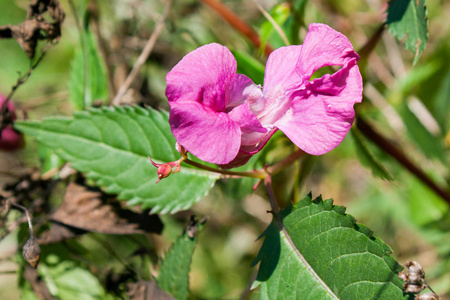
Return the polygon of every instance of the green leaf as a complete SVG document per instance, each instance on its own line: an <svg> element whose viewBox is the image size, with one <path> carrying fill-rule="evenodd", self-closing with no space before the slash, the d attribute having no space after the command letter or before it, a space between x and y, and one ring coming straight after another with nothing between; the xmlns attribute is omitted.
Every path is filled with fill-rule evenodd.
<svg viewBox="0 0 450 300"><path fill-rule="evenodd" d="M389 255L393 252L384 242L372 236L372 231L364 225L357 224L352 216L345 214L345 208L333 205L332 199L323 201L320 197L312 201L310 194L295 206L289 206L278 215L274 215L274 220L263 235L265 239L255 262L261 261L257 282L260 286L260 299L298 299L302 295L308 295L308 299L403 299L402 282L396 275L403 268Z"/></svg>
<svg viewBox="0 0 450 300"><path fill-rule="evenodd" d="M237 72L245 75L252 79L254 83L259 84L263 84L264 78L264 65L256 59L247 53L235 50L232 50L233 55L234 55L237 62Z"/></svg>
<svg viewBox="0 0 450 300"><path fill-rule="evenodd" d="M81 32L80 41L80 45L75 51L74 57L71 63L71 68L68 86L69 94L69 98L75 109L82 110L91 107L95 100L106 100L108 96L105 67L98 53L98 48L95 40L87 27Z"/></svg>
<svg viewBox="0 0 450 300"><path fill-rule="evenodd" d="M93 274L84 266L78 262L71 259L69 255L70 251L67 247L60 244L42 245L42 257L38 269L39 274L52 296L62 299L72 300L81 299L91 300L98 299L114 299L111 295L107 294L98 278ZM23 290L27 291L25 299L34 299L27 282L23 277L24 270L22 267L21 271L19 285Z"/></svg>
<svg viewBox="0 0 450 300"><path fill-rule="evenodd" d="M41 162L42 166L41 174L45 174L50 171L62 167L65 162L51 149L50 149L42 144L38 146L37 151L39 157ZM55 174L53 178L58 178L59 174Z"/></svg>
<svg viewBox="0 0 450 300"><path fill-rule="evenodd" d="M399 113L403 120L408 130L408 133L410 136L416 143L425 155L430 158L438 159L446 165L445 149L443 144L440 140L432 135L429 131L420 121L413 113L408 106L407 99L399 105L398 109Z"/></svg>
<svg viewBox="0 0 450 300"><path fill-rule="evenodd" d="M169 213L189 208L203 196L213 185L218 176L211 173L202 172L196 169L183 165L180 173L174 174L155 185L157 178L156 168L149 163L147 154L158 163L174 161L179 159L180 155L175 149L175 140L170 131L167 114L150 109L145 109L138 107L117 107L92 110L88 112L77 112L73 118L50 118L40 122L32 121L15 123L17 129L36 138L40 142L55 150L57 154L70 163L73 168L86 173L88 178L92 179L107 192L119 194L119 199L128 200L130 205L141 204L144 209L153 207L152 212Z"/></svg>
<svg viewBox="0 0 450 300"><path fill-rule="evenodd" d="M425 48L428 38L427 22L425 0L391 0L389 3L387 21L389 32L400 41L406 36L405 45L405 49L412 51L414 58L414 64L416 63Z"/></svg>
<svg viewBox="0 0 450 300"><path fill-rule="evenodd" d="M267 19L261 26L261 46L260 50L264 49L264 46L268 43L274 47L277 48L284 46L286 46L286 43L274 27L272 23ZM281 4L277 5L271 10L270 15L274 21L278 24L285 34L289 36L289 35L286 31L290 29L289 27L285 29L283 25L288 19L290 15L291 11L290 7L286 2Z"/></svg>
<svg viewBox="0 0 450 300"><path fill-rule="evenodd" d="M413 222L420 226L434 222L447 216L449 211L449 205L444 200L431 190L419 180L414 177L413 176L408 184L409 188L404 192L407 193L408 204L408 208L410 212L408 221Z"/></svg>
<svg viewBox="0 0 450 300"><path fill-rule="evenodd" d="M183 234L175 242L172 247L166 255L161 267L157 281L159 286L178 300L188 299L189 283L189 272L193 254L197 240L196 237L197 232L202 229L204 223L199 223L195 220L191 220L191 223Z"/></svg>
<svg viewBox="0 0 450 300"><path fill-rule="evenodd" d="M389 171L379 162L375 156L371 151L359 130L354 127L352 127L351 131L351 135L354 141L357 156L363 166L371 169L373 176L390 181L394 180Z"/></svg>

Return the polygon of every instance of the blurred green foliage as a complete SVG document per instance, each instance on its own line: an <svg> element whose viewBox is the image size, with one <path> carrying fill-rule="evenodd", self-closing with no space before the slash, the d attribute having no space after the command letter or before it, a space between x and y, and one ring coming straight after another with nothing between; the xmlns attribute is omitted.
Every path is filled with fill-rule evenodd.
<svg viewBox="0 0 450 300"><path fill-rule="evenodd" d="M43 246L39 274L51 292L62 299L119 299L125 297L128 283L139 279L150 280L157 273L159 260L181 233L190 215L209 216L209 222L199 236L191 267L189 298L194 299L238 299L246 289L254 271L249 267L262 242L254 242L270 222L269 206L261 187L251 194L255 179L221 179L212 191L189 211L162 217L165 227L162 236L117 236L89 233L70 241ZM449 205L369 140L364 148L369 153L364 159L377 158L370 165L383 166L394 177L392 182L377 179L359 160L361 148L348 136L338 148L321 157L297 163L274 179L276 193L285 200L300 199L311 190L314 196L323 194L324 198L334 198L336 204L348 206L348 212L367 225L396 252L392 255L401 263L411 259L419 261L426 271L428 282L441 297L450 297L449 274L450 262ZM377 129L400 146L408 156L441 186L449 187L450 115L450 2L427 2L430 41L413 68L414 56L385 32L365 68L366 80L376 89L376 93L365 92L365 98L357 112L369 120ZM217 42L229 47L237 58L239 71L249 76L257 83L263 84L263 68L266 58L208 7L198 1L180 0L174 5L165 31L159 39L153 52L132 88L135 93L128 97L132 103L168 109L164 95L165 75L185 54L203 44ZM80 47L80 34L68 1L61 1L66 12L61 41L51 49L27 82L19 88L12 100L24 114L33 120L56 115L71 115L77 107L70 100L69 81L81 80L73 68L81 68L81 59L75 55ZM292 44L301 43L307 30L301 26L314 22L323 22L348 36L356 49L361 48L383 20L384 1L292 1L266 1L261 3L279 24ZM120 84L134 63L154 27L155 21L163 10L163 1L116 1L96 1L102 37L108 44L109 60L101 62L107 67L113 67L112 79ZM37 299L30 285L22 276L26 264L18 255L27 235L15 230L0 241L0 299L17 299L19 289L22 299ZM7 94L20 73L28 71L30 61L13 39L1 39L0 44L0 93ZM255 28L273 48L284 45L278 34L251 1L225 1L227 6ZM59 165L52 152L37 151L33 141L27 139L27 147L18 154L1 154L0 161L12 160L25 161L28 166L47 171ZM20 23L25 18L27 0L0 1L1 25ZM275 162L294 149L280 133L261 155L262 161ZM51 196L60 200L63 196L63 191L56 189ZM21 214L10 214L7 221L13 223ZM256 300L258 291L254 291L249 297ZM251 161L247 167L262 167ZM292 188L293 182L301 182L297 189ZM103 85L100 99L107 94ZM39 157L47 157L41 165ZM37 222L42 225L45 216Z"/></svg>

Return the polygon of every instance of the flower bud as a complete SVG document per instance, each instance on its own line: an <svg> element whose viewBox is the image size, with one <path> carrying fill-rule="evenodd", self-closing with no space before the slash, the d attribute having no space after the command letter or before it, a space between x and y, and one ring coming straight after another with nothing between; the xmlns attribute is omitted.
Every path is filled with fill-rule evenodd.
<svg viewBox="0 0 450 300"><path fill-rule="evenodd" d="M403 287L407 293L420 293L425 287L425 273L423 269L419 263L415 261L409 261L405 264L406 270L403 272L399 273L398 277L404 281Z"/></svg>
<svg viewBox="0 0 450 300"><path fill-rule="evenodd" d="M33 237L30 237L24 245L22 254L24 259L34 268L36 268L39 262L41 252L39 244L35 241Z"/></svg>
<svg viewBox="0 0 450 300"><path fill-rule="evenodd" d="M178 173L181 169L180 163L184 159L182 158L179 160L162 164L155 163L148 155L148 157L150 161L157 168L158 180L154 183L157 183L162 179L167 177L173 173Z"/></svg>
<svg viewBox="0 0 450 300"><path fill-rule="evenodd" d="M440 300L439 296L434 293L426 293L424 294L416 295L414 299L417 300Z"/></svg>

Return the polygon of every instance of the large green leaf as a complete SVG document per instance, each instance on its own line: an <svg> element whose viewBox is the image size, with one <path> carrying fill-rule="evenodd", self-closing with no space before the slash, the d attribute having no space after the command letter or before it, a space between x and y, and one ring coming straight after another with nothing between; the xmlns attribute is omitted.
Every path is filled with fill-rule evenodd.
<svg viewBox="0 0 450 300"><path fill-rule="evenodd" d="M175 140L170 131L167 114L150 109L145 109L138 107L116 107L92 110L88 112L77 112L73 118L50 118L43 121L16 122L16 128L26 134L33 136L40 142L55 150L57 154L69 162L73 168L85 173L107 192L119 194L119 199L128 200L130 205L142 204L143 209L153 207L152 212L158 212L167 213L189 208L204 195L213 185L218 176L211 173L202 172L184 165L181 172L174 174L155 185L157 178L156 168L149 163L147 154L158 163L178 160L180 156L175 149Z"/></svg>
<svg viewBox="0 0 450 300"><path fill-rule="evenodd" d="M193 253L197 242L196 235L198 231L202 229L203 224L191 219L191 222L186 230L175 242L172 247L167 253L161 267L157 282L160 287L178 300L188 299L189 285L189 272Z"/></svg>
<svg viewBox="0 0 450 300"><path fill-rule="evenodd" d="M425 48L428 38L427 22L425 0L391 0L389 3L387 21L389 32L400 41L406 36L405 44L405 48L413 52L414 58L414 64L416 63Z"/></svg>
<svg viewBox="0 0 450 300"><path fill-rule="evenodd" d="M334 206L331 199L323 201L320 197L312 201L310 194L295 206L290 206L279 214L274 216L274 220L263 235L265 239L257 258L255 262L261 262L256 284L260 284L260 299L400 299L404 297L402 289L402 282L396 275L403 268L389 255L393 252L384 242L372 236L372 231L363 225L357 224L352 216L345 214L345 207Z"/></svg>

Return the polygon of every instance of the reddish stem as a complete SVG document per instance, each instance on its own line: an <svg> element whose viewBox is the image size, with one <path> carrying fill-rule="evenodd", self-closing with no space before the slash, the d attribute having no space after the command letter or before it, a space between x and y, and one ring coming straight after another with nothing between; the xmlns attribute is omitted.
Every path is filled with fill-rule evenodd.
<svg viewBox="0 0 450 300"><path fill-rule="evenodd" d="M426 174L418 167L404 154L402 150L397 147L384 137L376 131L367 123L361 118L357 116L357 127L365 136L371 140L408 170L411 173L424 183L437 194L443 198L446 202L450 203L450 191L446 190L439 186Z"/></svg>
<svg viewBox="0 0 450 300"><path fill-rule="evenodd" d="M251 28L248 24L241 19L232 11L218 0L200 0L209 6L225 19L225 20L239 32L250 40L251 43L258 49L261 45L261 40L257 32ZM264 48L264 53L267 57L274 50L267 43Z"/></svg>

